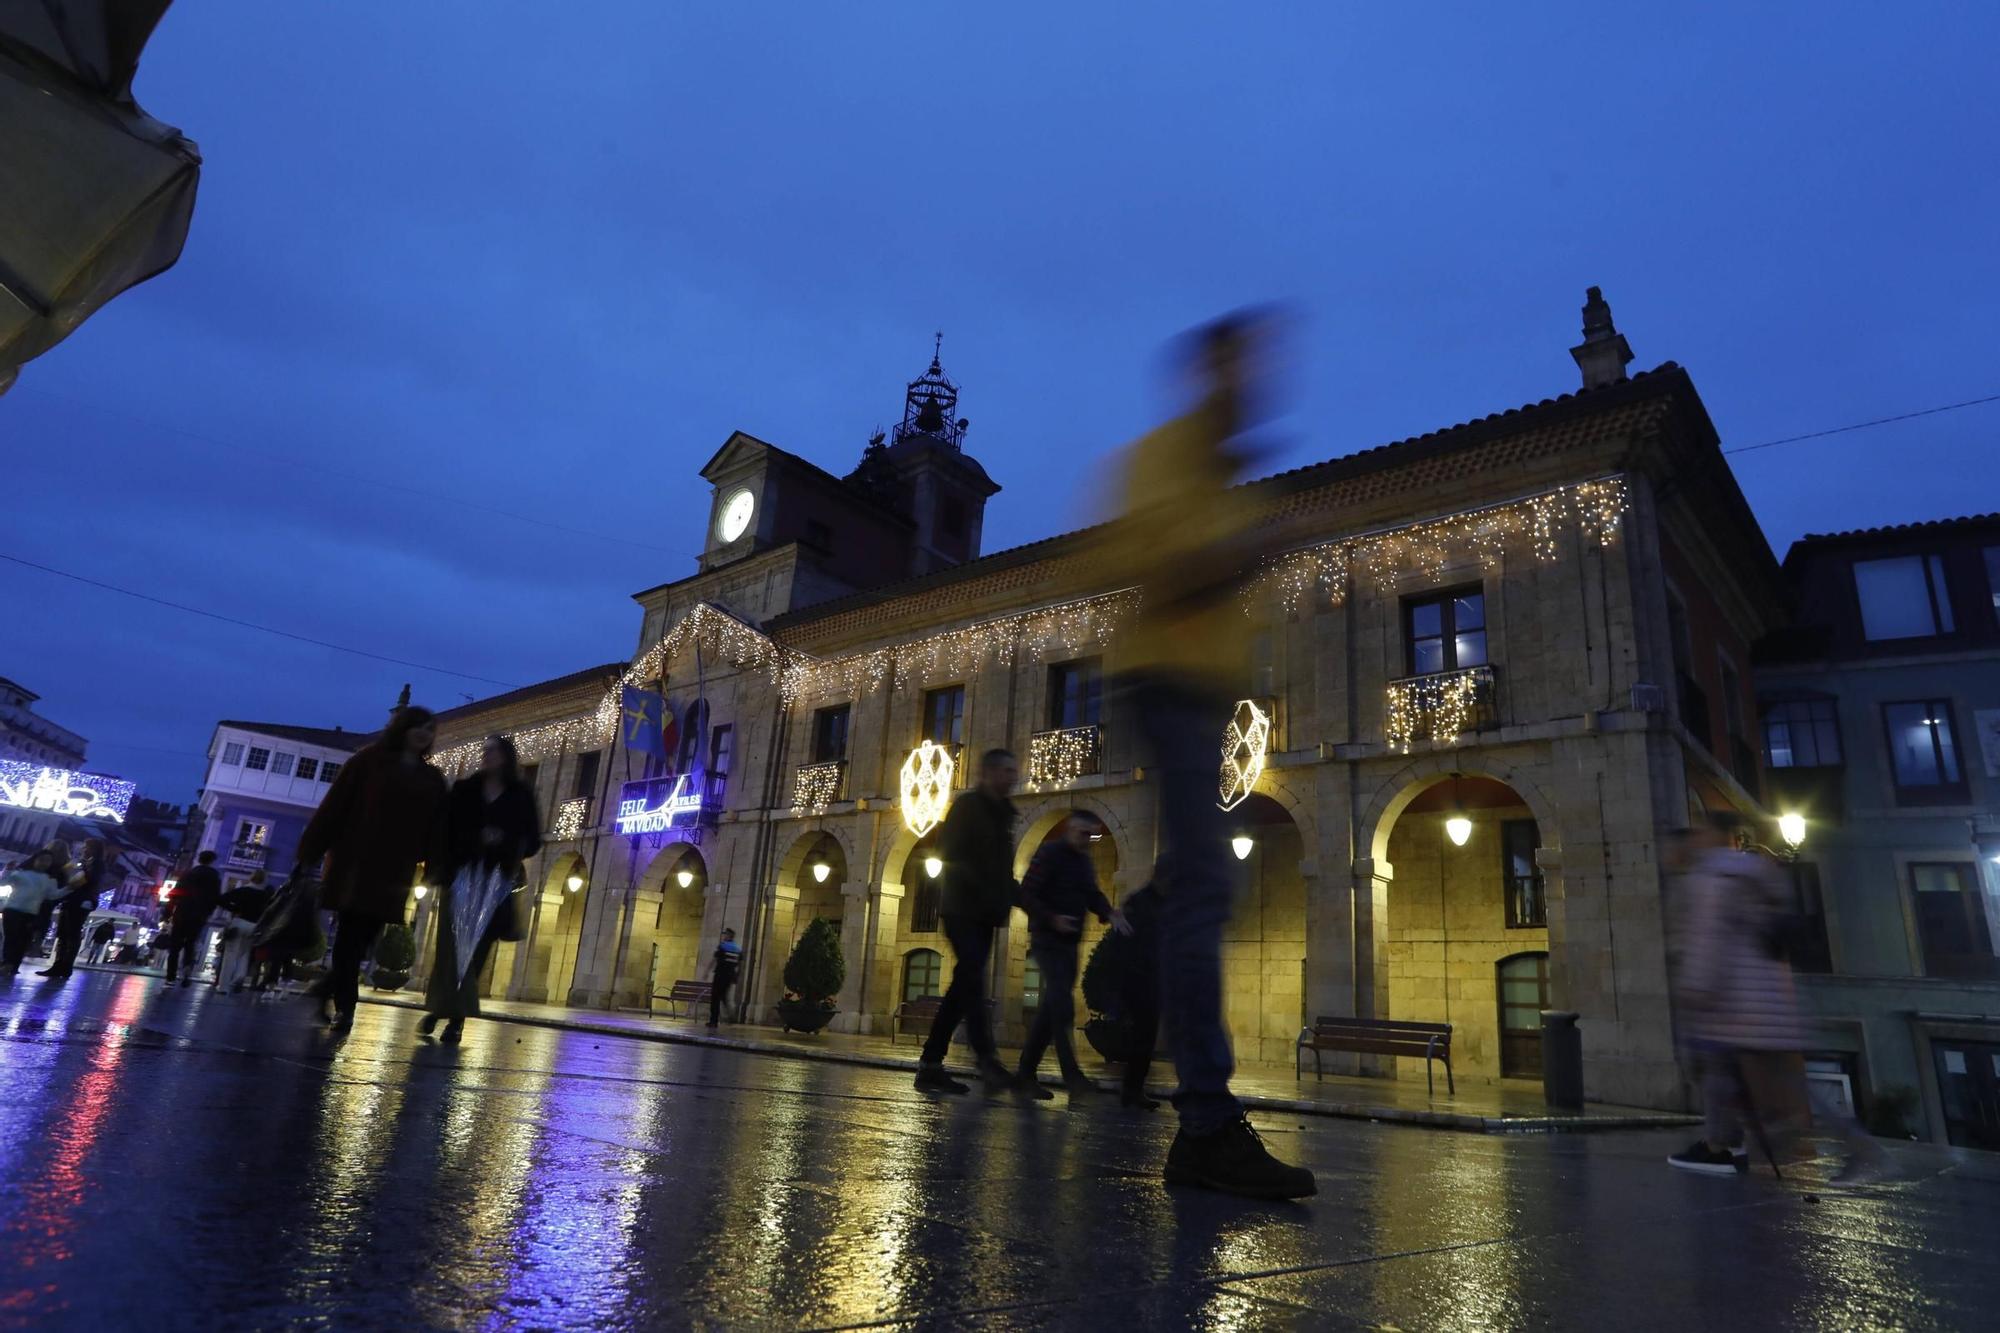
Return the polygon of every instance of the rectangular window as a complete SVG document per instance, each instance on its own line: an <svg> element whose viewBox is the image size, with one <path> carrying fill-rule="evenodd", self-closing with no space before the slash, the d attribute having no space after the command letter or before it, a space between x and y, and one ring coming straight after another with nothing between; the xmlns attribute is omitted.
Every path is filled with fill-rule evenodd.
<svg viewBox="0 0 2000 1333"><path fill-rule="evenodd" d="M1100 721L1101 695L1101 659L1094 657L1052 664L1048 670L1048 728L1065 729L1097 725Z"/></svg>
<svg viewBox="0 0 2000 1333"><path fill-rule="evenodd" d="M262 847L268 845L269 835L269 826L261 822L241 819L236 836L236 845L240 847Z"/></svg>
<svg viewBox="0 0 2000 1333"><path fill-rule="evenodd" d="M313 780L317 774L319 762L316 758L303 756L298 759L296 777L302 780Z"/></svg>
<svg viewBox="0 0 2000 1333"><path fill-rule="evenodd" d="M964 686L955 685L928 691L924 698L923 739L928 739L940 745L955 746L961 743L965 693Z"/></svg>
<svg viewBox="0 0 2000 1333"><path fill-rule="evenodd" d="M1545 927L1547 923L1543 876L1537 864L1535 855L1539 842L1538 824L1532 819L1504 820L1501 825L1502 874L1506 900L1506 927L1512 929Z"/></svg>
<svg viewBox="0 0 2000 1333"><path fill-rule="evenodd" d="M602 752L595 750L578 755L571 797L590 797L595 795L601 766Z"/></svg>
<svg viewBox="0 0 2000 1333"><path fill-rule="evenodd" d="M1794 971L1821 974L1832 972L1829 938L1818 866L1808 862L1795 862L1790 866L1795 928L1789 943L1788 959Z"/></svg>
<svg viewBox="0 0 2000 1333"><path fill-rule="evenodd" d="M723 724L715 727L712 732L707 773L707 796L710 802L720 805L725 797L733 747L733 724Z"/></svg>
<svg viewBox="0 0 2000 1333"><path fill-rule="evenodd" d="M1969 862L1912 863L1909 867L1916 923L1926 976L2000 979L2000 963L1990 931L1990 923L1977 886L1977 867Z"/></svg>
<svg viewBox="0 0 2000 1333"><path fill-rule="evenodd" d="M1900 557L1854 562L1853 575L1860 604L1865 637L1871 641L1929 637L1953 632L1954 626L1942 558L1936 555Z"/></svg>
<svg viewBox="0 0 2000 1333"><path fill-rule="evenodd" d="M1726 733L1732 739L1741 738L1744 733L1742 707L1742 691L1740 675L1727 659L1720 659L1718 665Z"/></svg>
<svg viewBox="0 0 2000 1333"><path fill-rule="evenodd" d="M271 753L268 748L260 747L250 747L244 765L246 769L254 771L263 771L267 769Z"/></svg>
<svg viewBox="0 0 2000 1333"><path fill-rule="evenodd" d="M1904 804L1949 803L1966 797L1966 783L1958 758L1950 701L1926 700L1883 704L1883 714L1887 730L1897 799Z"/></svg>
<svg viewBox="0 0 2000 1333"><path fill-rule="evenodd" d="M1486 664L1488 659L1483 592L1475 586L1404 602L1408 674L1416 677Z"/></svg>
<svg viewBox="0 0 2000 1333"><path fill-rule="evenodd" d="M237 766L241 765L244 749L243 744L238 742L227 742L222 749L221 764L228 766Z"/></svg>
<svg viewBox="0 0 2000 1333"><path fill-rule="evenodd" d="M278 752L273 757L270 770L274 776L287 777L291 776L296 756L288 752Z"/></svg>
<svg viewBox="0 0 2000 1333"><path fill-rule="evenodd" d="M1775 768L1838 767L1843 761L1834 699L1806 699L1777 702L1766 706L1762 717L1766 765Z"/></svg>
<svg viewBox="0 0 2000 1333"><path fill-rule="evenodd" d="M939 928L941 909L941 885L940 880L925 873L915 886L912 901L910 929L912 933L935 933Z"/></svg>
<svg viewBox="0 0 2000 1333"><path fill-rule="evenodd" d="M814 715L812 738L812 762L819 763L841 761L847 757L851 705L844 704L817 710Z"/></svg>
<svg viewBox="0 0 2000 1333"><path fill-rule="evenodd" d="M332 784L343 765L335 762L326 762L320 770L320 781L324 784Z"/></svg>

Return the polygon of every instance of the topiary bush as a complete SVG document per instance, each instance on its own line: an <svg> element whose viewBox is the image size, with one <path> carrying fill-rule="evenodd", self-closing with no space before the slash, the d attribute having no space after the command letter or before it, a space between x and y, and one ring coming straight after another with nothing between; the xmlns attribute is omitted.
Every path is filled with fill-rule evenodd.
<svg viewBox="0 0 2000 1333"><path fill-rule="evenodd" d="M838 924L830 919L816 918L808 926L798 940L783 972L783 981L787 991L808 1002L828 1006L838 994L845 980L845 965Z"/></svg>
<svg viewBox="0 0 2000 1333"><path fill-rule="evenodd" d="M1082 977L1082 988L1086 1010L1094 1016L1121 1017L1123 1008L1121 993L1132 943L1130 938L1114 930L1103 935L1094 946L1086 962Z"/></svg>
<svg viewBox="0 0 2000 1333"><path fill-rule="evenodd" d="M407 973L413 966L416 956L414 934L408 926L400 923L391 923L384 927L374 947L374 967L386 971Z"/></svg>

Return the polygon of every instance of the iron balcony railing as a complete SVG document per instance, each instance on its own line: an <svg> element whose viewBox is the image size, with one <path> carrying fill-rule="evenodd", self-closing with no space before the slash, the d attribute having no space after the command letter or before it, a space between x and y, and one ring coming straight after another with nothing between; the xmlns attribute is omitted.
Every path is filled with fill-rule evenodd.
<svg viewBox="0 0 2000 1333"><path fill-rule="evenodd" d="M1028 757L1027 781L1036 787L1061 786L1083 777L1100 773L1102 761L1102 733L1099 724L1046 730L1031 734Z"/></svg>
<svg viewBox="0 0 2000 1333"><path fill-rule="evenodd" d="M1489 663L1456 670L1402 678L1388 682L1385 712L1385 738L1391 748L1406 752L1414 740L1422 738L1446 744L1465 732L1487 725L1495 720L1495 668Z"/></svg>
<svg viewBox="0 0 2000 1333"><path fill-rule="evenodd" d="M796 816L823 814L832 803L843 799L847 764L845 760L830 760L800 765L795 772L792 812Z"/></svg>

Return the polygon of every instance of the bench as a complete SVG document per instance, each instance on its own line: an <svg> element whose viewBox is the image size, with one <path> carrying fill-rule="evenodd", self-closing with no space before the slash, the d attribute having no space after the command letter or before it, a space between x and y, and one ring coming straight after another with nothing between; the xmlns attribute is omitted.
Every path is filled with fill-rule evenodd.
<svg viewBox="0 0 2000 1333"><path fill-rule="evenodd" d="M1423 1058L1426 1062L1427 1090L1434 1095L1433 1060L1443 1062L1447 1075L1449 1093L1456 1094L1450 1061L1451 1026L1447 1024L1320 1016L1299 1035L1295 1055L1298 1077L1302 1077L1303 1052L1311 1050L1315 1056L1316 1078L1322 1078L1320 1052L1335 1051Z"/></svg>
<svg viewBox="0 0 2000 1333"><path fill-rule="evenodd" d="M652 996L656 1000L664 1000L671 1006L685 1006L691 1011L693 1006L708 1004L712 991L712 982L683 979L675 982L669 992Z"/></svg>
<svg viewBox="0 0 2000 1333"><path fill-rule="evenodd" d="M903 1023L921 1023L927 1031L936 1018L942 1003L942 996L929 996L906 1001L900 1005L894 1016L892 1024L892 1046L897 1041Z"/></svg>

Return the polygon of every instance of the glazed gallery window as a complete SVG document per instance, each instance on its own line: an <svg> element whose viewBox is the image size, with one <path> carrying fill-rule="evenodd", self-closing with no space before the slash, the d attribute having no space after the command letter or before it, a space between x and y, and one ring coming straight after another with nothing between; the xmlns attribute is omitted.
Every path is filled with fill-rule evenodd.
<svg viewBox="0 0 2000 1333"><path fill-rule="evenodd" d="M1535 855L1539 842L1538 824L1532 819L1504 820L1501 825L1502 876L1506 902L1506 927L1512 929L1545 927L1547 923L1543 876L1537 865Z"/></svg>
<svg viewBox="0 0 2000 1333"><path fill-rule="evenodd" d="M1871 641L1929 637L1952 632L1954 627L1941 556L1927 555L1854 562L1853 571L1865 637Z"/></svg>
<svg viewBox="0 0 2000 1333"><path fill-rule="evenodd" d="M1408 673L1416 677L1486 664L1488 660L1483 591L1475 586L1404 602Z"/></svg>
<svg viewBox="0 0 2000 1333"><path fill-rule="evenodd" d="M273 756L270 770L273 775L282 777L291 775L296 756L286 752L279 752Z"/></svg>
<svg viewBox="0 0 2000 1333"><path fill-rule="evenodd" d="M1883 711L1898 802L1906 804L1947 803L1965 798L1966 784L1958 756L1950 702L1945 700L1925 700L1883 704Z"/></svg>
<svg viewBox="0 0 2000 1333"><path fill-rule="evenodd" d="M1909 869L1914 915L1926 976L2000 979L2000 961L1992 931L1992 917L1978 883L1978 867L1970 862L1911 863Z"/></svg>
<svg viewBox="0 0 2000 1333"><path fill-rule="evenodd" d="M247 770L258 771L265 771L268 766L271 753L268 748L258 747L251 747L248 752L244 765Z"/></svg>
<svg viewBox="0 0 2000 1333"><path fill-rule="evenodd" d="M1102 661L1094 657L1053 664L1048 668L1048 725L1050 729L1065 729L1096 725L1100 722Z"/></svg>
<svg viewBox="0 0 2000 1333"><path fill-rule="evenodd" d="M906 954L903 1000L907 1002L942 995L942 958L936 950L918 949Z"/></svg>
<svg viewBox="0 0 2000 1333"><path fill-rule="evenodd" d="M1763 712L1763 739L1767 766L1775 768L1804 768L1837 766L1843 763L1835 704L1831 698L1784 701L1767 705Z"/></svg>
<svg viewBox="0 0 2000 1333"><path fill-rule="evenodd" d="M341 763L329 762L323 765L320 772L320 781L324 784L332 784L342 767Z"/></svg>
<svg viewBox="0 0 2000 1333"><path fill-rule="evenodd" d="M923 737L941 745L953 746L961 744L965 698L965 690L961 684L928 691L924 696L923 717Z"/></svg>
<svg viewBox="0 0 2000 1333"><path fill-rule="evenodd" d="M229 742L224 745L221 757L221 764L228 766L240 766L245 748L241 742Z"/></svg>
<svg viewBox="0 0 2000 1333"><path fill-rule="evenodd" d="M593 795L597 786L603 752L594 750L579 755L575 771L571 797L588 797Z"/></svg>
<svg viewBox="0 0 2000 1333"><path fill-rule="evenodd" d="M239 821L235 843L236 847L265 847L269 840L269 825L258 821L244 820Z"/></svg>
<svg viewBox="0 0 2000 1333"><path fill-rule="evenodd" d="M817 710L814 715L812 734L812 762L821 763L844 760L847 755L851 705L842 705Z"/></svg>
<svg viewBox="0 0 2000 1333"><path fill-rule="evenodd" d="M319 762L316 758L303 756L298 759L296 778L303 780L313 780L317 775Z"/></svg>

